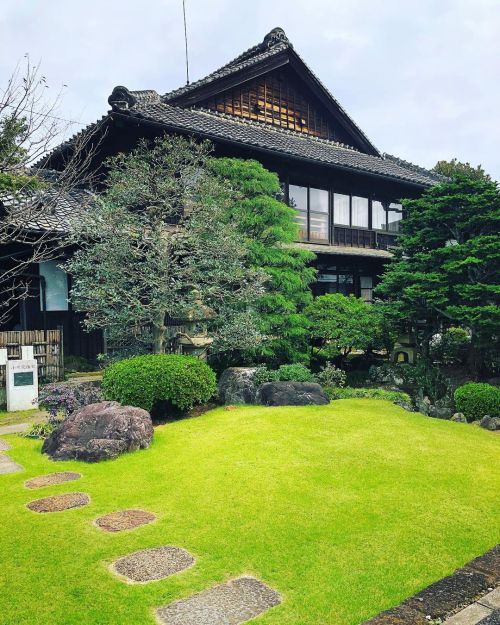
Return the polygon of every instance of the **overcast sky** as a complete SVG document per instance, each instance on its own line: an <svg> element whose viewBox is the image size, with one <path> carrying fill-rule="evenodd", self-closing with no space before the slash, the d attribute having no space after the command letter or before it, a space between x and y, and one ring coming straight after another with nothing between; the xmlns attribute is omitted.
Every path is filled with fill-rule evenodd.
<svg viewBox="0 0 500 625"><path fill-rule="evenodd" d="M186 0L191 79L199 79L261 40L272 27L282 26L297 51L379 149L430 168L440 159L456 157L474 164L481 163L494 178L500 181L500 0L289 0L254 0L245 3L232 0ZM0 89L24 53L40 64L53 92L67 84L59 115L86 125L108 112L107 98L115 85L124 85L131 89L155 89L162 94L185 83L182 0L0 0Z"/></svg>

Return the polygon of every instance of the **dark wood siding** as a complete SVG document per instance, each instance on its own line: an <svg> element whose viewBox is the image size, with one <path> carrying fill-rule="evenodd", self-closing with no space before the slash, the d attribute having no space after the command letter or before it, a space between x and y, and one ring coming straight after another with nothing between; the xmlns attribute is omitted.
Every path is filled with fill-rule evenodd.
<svg viewBox="0 0 500 625"><path fill-rule="evenodd" d="M266 123L317 137L349 143L349 138L343 129L337 126L331 116L321 104L298 79L289 71L285 69L278 69L241 85L223 92L201 102L199 106L219 112Z"/></svg>

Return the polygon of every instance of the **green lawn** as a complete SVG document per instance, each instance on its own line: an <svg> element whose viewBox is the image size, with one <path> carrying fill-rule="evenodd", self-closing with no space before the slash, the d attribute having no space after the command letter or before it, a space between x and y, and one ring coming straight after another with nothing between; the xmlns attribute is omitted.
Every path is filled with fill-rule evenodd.
<svg viewBox="0 0 500 625"><path fill-rule="evenodd" d="M202 416L157 427L152 447L103 464L54 463L39 454L40 443L15 436L6 437L13 446L11 456L27 468L24 473L1 476L0 533L0 620L3 625L154 625L153 608L243 573L252 573L283 594L284 603L251 623L266 625L353 625L396 603L492 547L499 539L500 437L478 428L411 414L383 400L342 400L323 407L240 407L229 412L219 408ZM138 549L166 544L184 547L198 558L194 567L169 579L144 585L128 585L112 576L106 566L114 559ZM96 515L127 507L140 507L158 514L158 521L129 533L105 534L91 524ZM23 506L33 498L74 490L89 492L92 501L86 508L39 516ZM83 472L82 480L30 492L22 486L26 478L69 468Z"/></svg>

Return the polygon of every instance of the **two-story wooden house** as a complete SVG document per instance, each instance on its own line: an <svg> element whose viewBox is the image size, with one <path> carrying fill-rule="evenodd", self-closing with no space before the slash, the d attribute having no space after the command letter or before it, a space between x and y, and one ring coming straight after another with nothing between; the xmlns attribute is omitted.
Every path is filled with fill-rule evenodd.
<svg viewBox="0 0 500 625"><path fill-rule="evenodd" d="M112 110L91 126L101 141L94 161L97 169L109 155L131 150L142 137L154 137L164 133L177 133L212 140L216 154L257 159L280 176L287 202L296 208L300 232L300 244L317 253L318 280L314 288L315 293L343 292L371 300L374 287L397 239L402 215L400 198L417 196L441 179L438 175L379 151L299 56L281 28L274 28L261 42L203 79L161 95L155 90L134 91L123 86L115 87L108 100ZM69 353L92 357L101 348L99 339L86 340L79 327L79 319L64 302L68 286L54 267L42 267L47 300L67 310L47 309L45 316L50 327L60 324L65 325L65 344ZM66 151L72 147L70 140L52 152L43 162L43 167L61 169ZM27 328L40 327L40 303L33 299L22 317Z"/></svg>

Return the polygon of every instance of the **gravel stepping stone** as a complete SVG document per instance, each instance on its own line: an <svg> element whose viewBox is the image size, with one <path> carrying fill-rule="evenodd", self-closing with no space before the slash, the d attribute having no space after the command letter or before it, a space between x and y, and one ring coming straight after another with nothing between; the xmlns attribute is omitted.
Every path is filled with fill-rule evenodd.
<svg viewBox="0 0 500 625"><path fill-rule="evenodd" d="M4 454L0 454L0 474L6 474L15 473L23 470L23 467L12 460L8 455Z"/></svg>
<svg viewBox="0 0 500 625"><path fill-rule="evenodd" d="M143 525L150 523L156 519L155 515L146 511L138 509L129 509L120 511L113 512L100 517L95 520L95 524L101 529L107 532L117 532L134 529Z"/></svg>
<svg viewBox="0 0 500 625"><path fill-rule="evenodd" d="M30 423L21 423L19 424L15 424L11 425L3 426L0 427L0 435L16 433L24 432L26 430L30 427Z"/></svg>
<svg viewBox="0 0 500 625"><path fill-rule="evenodd" d="M236 625L254 618L281 603L280 595L260 581L252 577L244 576L193 595L160 608L156 612L159 622L163 625Z"/></svg>
<svg viewBox="0 0 500 625"><path fill-rule="evenodd" d="M164 546L137 551L114 562L111 568L115 573L133 583L144 583L152 581L159 580L180 572L189 568L194 564L195 560L193 556L183 549L171 546Z"/></svg>
<svg viewBox="0 0 500 625"><path fill-rule="evenodd" d="M8 442L0 438L0 452L4 452L9 450L12 447L7 443Z"/></svg>
<svg viewBox="0 0 500 625"><path fill-rule="evenodd" d="M30 489L36 489L59 484L78 479L82 476L80 473L67 471L38 476L30 479L25 482L25 486Z"/></svg>
<svg viewBox="0 0 500 625"><path fill-rule="evenodd" d="M57 495L35 500L28 503L26 507L35 512L42 513L57 512L75 508L79 508L87 505L90 501L90 497L85 493L76 492L74 493L68 493Z"/></svg>

